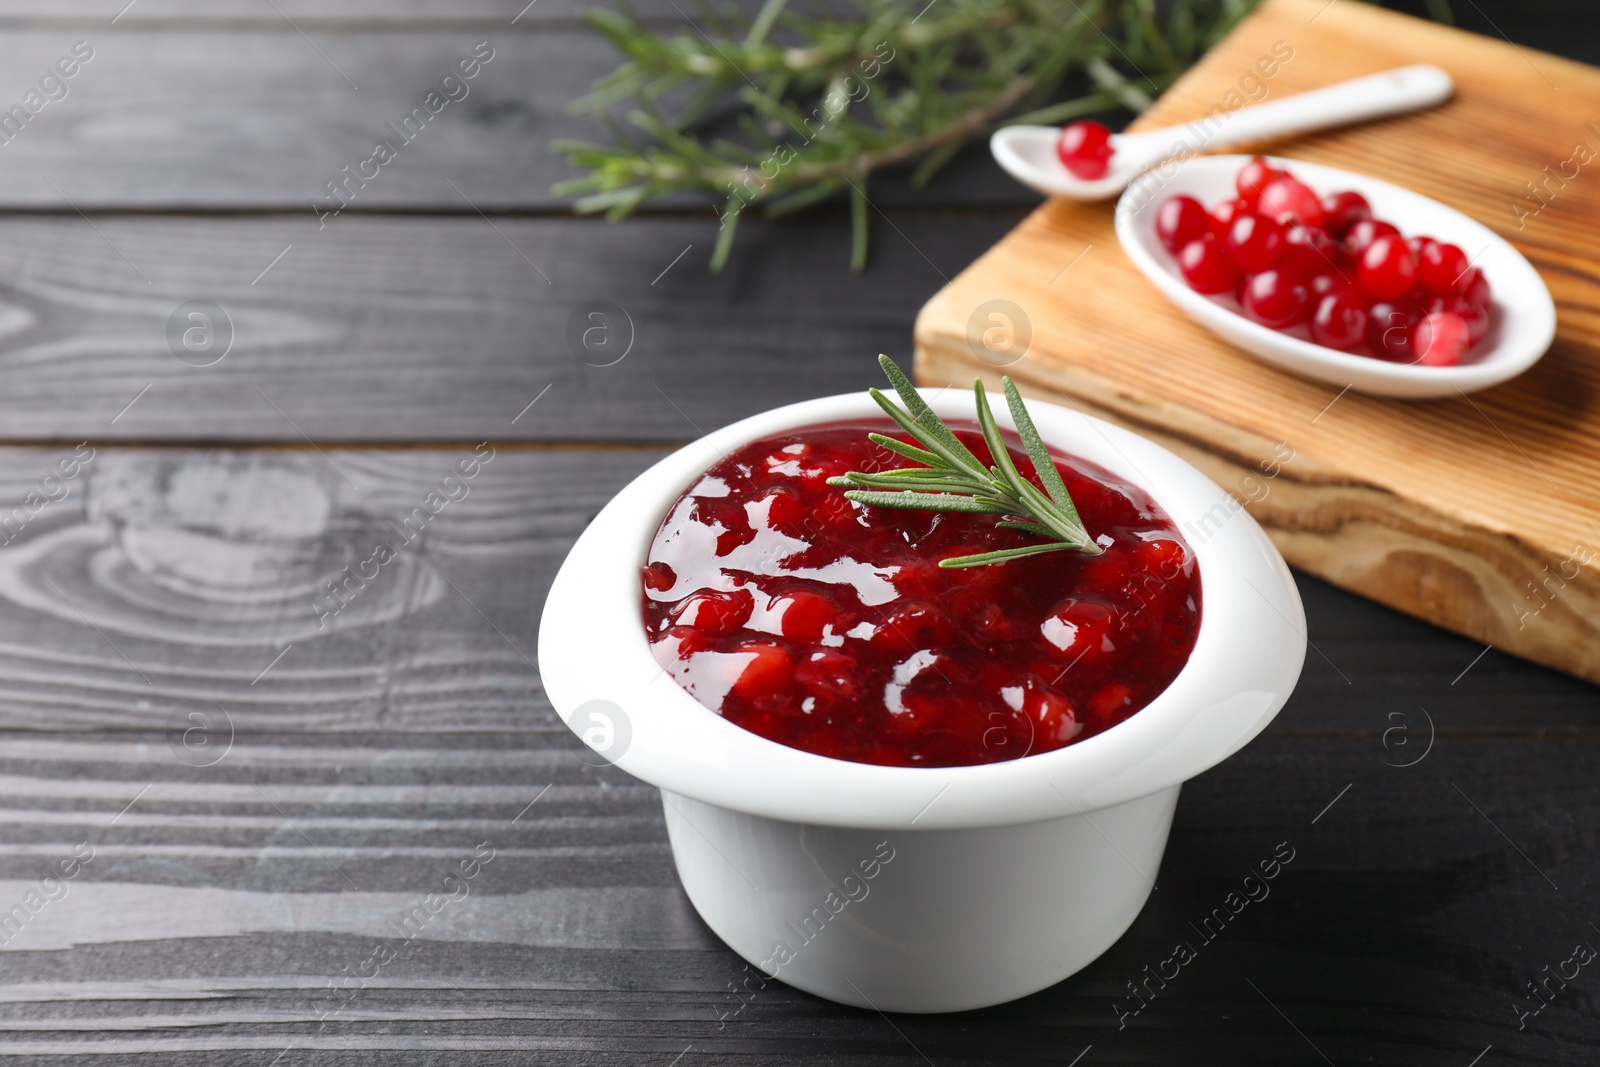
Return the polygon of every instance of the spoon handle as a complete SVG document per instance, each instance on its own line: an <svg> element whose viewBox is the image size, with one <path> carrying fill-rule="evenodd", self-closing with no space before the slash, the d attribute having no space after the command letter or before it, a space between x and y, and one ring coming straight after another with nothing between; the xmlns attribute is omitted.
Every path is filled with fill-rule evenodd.
<svg viewBox="0 0 1600 1067"><path fill-rule="evenodd" d="M1284 138L1324 128L1360 122L1435 106L1450 98L1454 85L1448 72L1433 65L1414 65L1390 70L1229 112L1221 116L1222 126L1206 128L1217 120L1211 117L1185 124L1184 131L1202 147L1209 149L1246 142Z"/></svg>

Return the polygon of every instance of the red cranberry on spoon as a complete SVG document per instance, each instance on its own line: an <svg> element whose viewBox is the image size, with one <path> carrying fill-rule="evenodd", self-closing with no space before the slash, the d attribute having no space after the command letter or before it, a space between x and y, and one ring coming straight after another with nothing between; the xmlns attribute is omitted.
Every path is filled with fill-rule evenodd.
<svg viewBox="0 0 1600 1067"><path fill-rule="evenodd" d="M1060 133L1057 145L1057 156L1065 168L1077 178L1085 180L1099 180L1107 174L1114 151L1110 141L1111 134L1106 126L1091 120L1081 120L1065 126Z"/></svg>

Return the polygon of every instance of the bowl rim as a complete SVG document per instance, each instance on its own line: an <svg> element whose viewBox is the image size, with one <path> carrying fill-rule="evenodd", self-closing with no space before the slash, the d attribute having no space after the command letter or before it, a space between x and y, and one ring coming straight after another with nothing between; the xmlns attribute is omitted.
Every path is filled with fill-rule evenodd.
<svg viewBox="0 0 1600 1067"><path fill-rule="evenodd" d="M1028 408L1048 444L1098 464L1149 493L1185 535L1200 567L1203 599L1200 631L1189 660L1166 690L1124 723L1062 749L999 763L947 768L889 767L828 758L779 744L731 724L676 684L652 657L641 622L641 570L651 541L672 503L723 454L752 441L805 426L882 417L868 395L858 393L799 402L746 418L676 450L639 475L605 506L576 541L554 580L541 620L537 654L545 693L565 724L589 701L604 700L621 709L630 735L625 749L610 763L664 790L737 811L802 824L891 829L949 829L1022 823L1083 813L1147 795L1186 780L1221 761L1260 732L1289 698L1305 658L1306 626L1298 590L1282 557L1243 506L1184 460L1152 441L1077 411L1031 399ZM964 390L921 390L941 417L971 418L971 398ZM1015 429L1003 404L996 406L997 423Z"/></svg>
<svg viewBox="0 0 1600 1067"><path fill-rule="evenodd" d="M1150 170L1129 185L1116 204L1115 227L1120 244L1141 273L1194 320L1258 358L1295 373L1376 395L1420 399L1482 390L1522 374L1538 362L1554 342L1556 323L1555 305L1547 285L1529 261L1504 238L1470 216L1425 194L1355 171L1299 159L1265 156L1270 165L1290 169L1323 195L1337 187L1361 192L1385 218L1404 217L1417 210L1449 220L1451 241L1473 256L1496 294L1498 338L1493 348L1475 361L1449 368L1395 363L1333 349L1263 326L1189 288L1154 235L1154 212L1164 198L1191 190L1184 179L1210 178L1218 171L1235 173L1252 155L1202 155Z"/></svg>

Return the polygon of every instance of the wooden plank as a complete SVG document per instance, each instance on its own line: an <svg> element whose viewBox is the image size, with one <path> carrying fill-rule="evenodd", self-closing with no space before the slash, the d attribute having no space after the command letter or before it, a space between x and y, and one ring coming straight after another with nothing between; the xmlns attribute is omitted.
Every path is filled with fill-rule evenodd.
<svg viewBox="0 0 1600 1067"><path fill-rule="evenodd" d="M479 23L506 26L550 18L552 6L571 13L571 5L549 4L545 0L529 5L526 0L346 0L336 6L309 0L134 0L60 0L54 3L35 0L0 0L0 19L27 22L69 22L103 26L116 25L126 27L154 23L178 23L190 25L297 25L358 24L367 26L410 25L434 23Z"/></svg>
<svg viewBox="0 0 1600 1067"><path fill-rule="evenodd" d="M572 21L583 8L596 5L576 0L349 0L336 5L307 0L135 0L7 0L0 0L0 23L12 22L27 26L56 25L75 27L214 26L279 29L288 24L306 28L375 29L412 28L423 26L531 27ZM688 6L673 7L669 0L635 0L631 7L640 18L683 23ZM753 13L760 5L740 4Z"/></svg>
<svg viewBox="0 0 1600 1067"><path fill-rule="evenodd" d="M1492 1043L1503 1062L1580 1063L1600 1030L1578 981L1518 1031L1522 986L1587 939L1582 888L1600 873L1589 830L1600 816L1592 775L1595 742L1452 740L1410 770L1382 767L1376 739L1264 739L1186 788L1155 895L1128 935L1077 977L1012 1006L962 1015L894 1018L834 1006L773 983L736 998L747 972L697 919L676 885L655 792L578 760L569 741L521 734L439 738L424 749L380 731L340 738L243 740L209 769L176 763L159 734L113 742L41 737L0 746L0 904L20 900L60 859L87 845L94 855L8 942L0 991L0 1051L7 1058L179 1063L486 1063L669 1063L674 1056L753 1064L892 1063L987 1064L1004 1047L1006 1063L1062 1064L1093 1045L1088 1062L1276 1064L1330 1062L1468 1062ZM1180 941L1196 954L1135 1016L1128 986L1167 961ZM494 853L470 880L445 889L443 875L486 844ZM1292 857L1268 883L1243 881L1273 855ZM1212 911L1246 890L1257 898L1220 924ZM457 896L424 921L416 916L431 892ZM365 964L382 945L395 956L386 966Z"/></svg>
<svg viewBox="0 0 1600 1067"><path fill-rule="evenodd" d="M159 729L192 709L244 731L348 732L378 727L420 733L559 729L541 691L533 657L542 594L570 542L611 494L659 453L651 451L513 451L493 446L387 451L110 449L91 445L58 450L5 450L0 461L0 602L10 623L0 639L0 725L47 730ZM396 558L373 560L381 542ZM478 469L473 478L461 477L461 463Z"/></svg>
<svg viewBox="0 0 1600 1067"><path fill-rule="evenodd" d="M1183 316L1142 279L1116 247L1110 206L1054 202L1043 208L929 304L918 321L920 368L929 383L969 377L979 363L965 341L968 317L980 302L1003 293L1033 317L1034 347L1011 371L1041 398L1062 397L1154 434L1230 487L1250 486L1277 449L1295 455L1251 507L1292 562L1335 583L1518 654L1600 681L1600 583L1587 559L1600 544L1595 473L1600 467L1595 318L1600 257L1589 222L1600 209L1600 185L1574 181L1520 231L1513 211L1524 182L1571 155L1573 139L1591 138L1574 115L1600 112L1600 71L1356 4L1333 5L1312 25L1318 0L1272 0L1215 50L1141 122L1159 124L1205 113L1276 40L1293 40L1294 58L1280 67L1274 91L1284 93L1403 63L1437 61L1457 75L1457 97L1443 109L1291 143L1285 154L1379 173L1458 207L1513 239L1543 273L1555 293L1561 324L1555 347L1538 367L1513 382L1471 398L1409 403L1371 398L1290 377L1239 353ZM1051 282L1086 246L1091 258L1061 285Z"/></svg>
<svg viewBox="0 0 1600 1067"><path fill-rule="evenodd" d="M879 219L874 267L861 277L848 271L849 223L841 214L778 224L744 223L735 258L720 276L704 269L717 225L710 219L659 219L614 226L595 220L338 218L320 232L308 214L287 219L14 219L0 255L0 435L13 441L104 439L390 441L511 439L684 440L748 414L807 396L862 389L877 379L876 353L906 354L906 324L927 294L1008 228L1011 217ZM626 313L613 327L620 346L630 319L635 343L619 363L599 349L569 348L567 326L591 300L608 300ZM233 343L223 359L227 325L213 308L215 332L190 334L195 352L184 348L188 301L218 304L233 327Z"/></svg>
<svg viewBox="0 0 1600 1067"><path fill-rule="evenodd" d="M551 138L594 136L595 123L567 115L564 104L616 63L610 47L590 32L573 29L547 34L459 29L426 32L300 33L280 20L281 29L240 32L171 29L23 30L0 35L0 65L15 73L3 99L7 110L80 38L94 54L68 83L66 97L46 104L4 145L0 205L51 210L91 209L109 205L184 209L273 208L313 216L312 202L338 207L325 183L349 181L351 210L421 206L457 211L558 207L549 187L572 172L545 148ZM484 40L494 56L473 79L450 89L459 99L428 108L424 100ZM397 152L368 182L342 172L372 157L380 139ZM414 120L409 143L393 127L422 107L428 122Z"/></svg>
<svg viewBox="0 0 1600 1067"><path fill-rule="evenodd" d="M326 186L342 183L348 213L410 209L473 215L477 210L567 212L570 200L553 195L551 186L578 173L547 146L558 138L608 142L609 135L594 117L570 115L566 106L622 59L600 36L575 25L457 26L331 31L310 26L304 34L281 20L242 29L191 29L161 24L17 29L0 34L0 67L15 72L0 90L0 112L7 112L80 40L94 54L65 85L66 96L43 104L18 132L0 131L0 208L72 212L122 208L184 210L272 209L315 218L313 203L328 211L342 203ZM905 172L872 181L872 196L879 204L1035 204L1038 198L1001 174L976 145L927 191L912 192ZM425 103L462 59L471 59L482 41L494 52L475 77L447 88L455 101ZM657 206L709 213L709 198L684 196ZM381 140L395 152L392 161L365 165ZM420 107L428 121L406 130L396 130Z"/></svg>

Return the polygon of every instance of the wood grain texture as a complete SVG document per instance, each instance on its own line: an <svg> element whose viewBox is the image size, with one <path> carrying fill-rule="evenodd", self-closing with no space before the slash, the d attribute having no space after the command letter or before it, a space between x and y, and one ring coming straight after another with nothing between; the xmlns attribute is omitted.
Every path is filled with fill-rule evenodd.
<svg viewBox="0 0 1600 1067"><path fill-rule="evenodd" d="M908 354L907 324L926 295L1005 231L1013 217L908 218L880 228L873 271L859 278L848 271L849 223L844 216L741 226L741 242L726 272L711 276L703 266L716 232L714 219L654 219L613 227L595 220L513 220L343 217L319 231L308 213L304 219L13 219L0 246L0 439L258 440L687 440L737 418L800 398L863 389L876 380L875 353ZM623 309L613 328L624 359L569 346L568 324L594 299ZM213 301L233 325L230 349L222 316L192 353L168 324L182 304Z"/></svg>
<svg viewBox="0 0 1600 1067"><path fill-rule="evenodd" d="M63 0L54 3L35 0L0 0L0 18L28 24L55 23L78 25L135 27L152 24L193 26L218 25L279 29L291 23L301 26L349 26L367 28L413 28L435 24L480 24L488 27L518 25L571 16L576 5L553 0L445 0L345 0L337 5L307 0L134 0Z"/></svg>
<svg viewBox="0 0 1600 1067"><path fill-rule="evenodd" d="M0 606L17 627L0 642L0 725L47 730L164 729L169 719L195 709L242 732L467 731L549 730L557 724L543 697L533 659L541 596L570 542L617 488L659 454L652 451L512 451L488 446L439 450L350 451L303 449L187 452L89 448L90 457L72 474L70 461L83 450L10 450L0 463ZM379 543L390 547L395 559L372 561ZM478 472L464 479L462 462Z"/></svg>
<svg viewBox="0 0 1600 1067"><path fill-rule="evenodd" d="M53 25L95 28L114 24L121 27L174 26L190 28L211 26L279 30L290 24L301 27L346 29L359 31L464 26L487 28L534 27L572 21L583 8L597 5L581 0L347 0L337 4L308 0L134 0L4 0L0 0L0 19L30 26ZM682 23L685 15L668 0L636 0L631 7L640 18ZM733 3L754 13L760 5Z"/></svg>
<svg viewBox="0 0 1600 1067"><path fill-rule="evenodd" d="M1187 787L1153 899L1127 936L1077 977L1012 1005L954 1016L884 1017L823 1002L773 983L741 999L731 991L747 974L699 921L676 886L655 791L581 762L565 734L441 735L426 742L378 731L347 736L242 736L218 764L198 769L174 761L160 734L106 740L37 736L0 747L0 905L22 899L59 858L89 845L94 857L6 943L0 994L0 1056L9 1061L283 1064L655 1063L850 1064L1064 1064L1093 1045L1083 1063L1215 1064L1402 1062L1460 1066L1491 1045L1502 1064L1581 1063L1600 1034L1587 992L1575 982L1521 1032L1513 1010L1523 982L1587 937L1583 885L1600 875L1593 838L1600 797L1591 775L1595 743L1456 739L1407 770L1386 766L1378 739L1263 740ZM1194 931L1283 842L1294 857L1260 898L1208 939ZM1198 954L1136 1017L1127 987L1184 941ZM416 913L453 866L487 842L493 858L426 923ZM397 957L374 974L362 965L383 945Z"/></svg>
<svg viewBox="0 0 1600 1067"><path fill-rule="evenodd" d="M1154 126L1207 113L1275 41L1291 41L1295 54L1273 81L1280 94L1404 63L1438 62L1456 75L1458 96L1443 109L1284 145L1283 154L1377 173L1448 202L1503 233L1533 261L1555 294L1561 327L1549 356L1520 379L1469 398L1407 403L1347 394L1270 369L1203 331L1140 278L1115 243L1110 205L1047 204L932 301L917 321L919 367L924 381L942 384L982 368L965 342L968 316L985 299L1003 296L1020 305L1033 320L1034 348L1010 370L1034 396L1067 401L1148 433L1179 451L1242 499L1264 480L1268 490L1249 506L1293 563L1346 588L1537 661L1600 681L1600 581L1590 563L1600 546L1600 318L1600 256L1590 223L1600 209L1600 185L1579 176L1520 229L1513 210L1525 182L1569 156L1577 139L1600 144L1582 116L1600 114L1600 71L1350 2L1323 8L1316 0L1271 0L1201 63L1140 122ZM1285 446L1295 457L1272 479L1261 474ZM1084 261L1058 282L1063 267L1088 246Z"/></svg>
<svg viewBox="0 0 1600 1067"><path fill-rule="evenodd" d="M347 183L347 214L410 209L468 215L507 211L568 212L571 199L554 195L552 185L578 174L548 144L557 138L610 142L610 135L595 117L569 114L568 105L621 63L623 57L595 33L566 19L496 24L469 21L422 30L404 19L373 28L358 8L354 25L329 27L273 15L271 22L222 28L194 28L160 18L143 27L133 19L150 1L141 0L118 25L76 22L0 32L0 68L15 72L0 90L0 112L8 112L76 41L86 41L94 55L66 85L65 97L45 104L16 134L0 135L0 208L73 213L77 210L284 211L315 218L312 205L339 206L326 183ZM925 192L910 189L907 168L872 180L869 191L877 205L1033 205L1038 197L995 172L982 146L972 146ZM495 50L490 61L407 141L389 124L400 125L481 41ZM652 210L697 211L710 217L710 198L687 196L652 204ZM395 159L350 178L381 140L395 150ZM654 5L681 24L669 0ZM345 9L318 5L343 17Z"/></svg>
<svg viewBox="0 0 1600 1067"><path fill-rule="evenodd" d="M312 202L338 206L325 183L349 181L351 211L420 207L461 211L564 207L549 187L572 173L546 146L555 137L594 137L597 124L567 114L565 104L616 63L614 52L594 34L574 28L543 34L508 26L502 31L465 28L360 33L312 31L304 35L280 18L277 29L244 32L123 27L22 30L0 34L0 65L17 72L3 100L7 111L76 40L87 41L94 55L68 83L65 98L48 103L0 148L0 206L58 210L157 206L189 210L235 208L292 210L312 219ZM481 40L495 51L488 64L406 140L393 129L428 97ZM347 178L382 139L397 152L369 181Z"/></svg>

